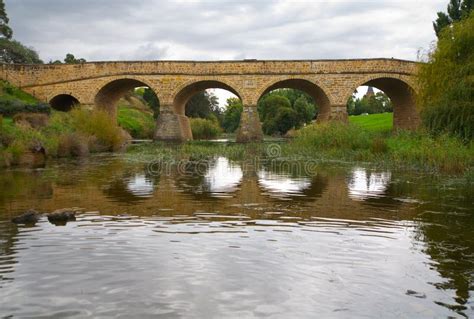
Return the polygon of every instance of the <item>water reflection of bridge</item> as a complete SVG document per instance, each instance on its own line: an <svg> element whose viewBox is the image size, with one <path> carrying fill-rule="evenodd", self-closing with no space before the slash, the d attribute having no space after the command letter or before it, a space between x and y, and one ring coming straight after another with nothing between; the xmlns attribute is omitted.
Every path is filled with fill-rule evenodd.
<svg viewBox="0 0 474 319"><path fill-rule="evenodd" d="M412 183L398 182L398 178L390 173L357 168L350 170L323 170L311 176L295 175L290 172L276 172L264 166L250 169L222 158L214 162L201 175L173 172L168 175L150 174L144 165L128 164L120 160L114 160L102 165L91 165L77 166L59 176L39 172L9 171L0 176L0 206L8 212L0 215L0 254L5 265L0 274L0 280L9 280L9 274L14 268L13 262L17 254L16 246L20 239L17 227L5 221L16 212L33 207L47 211L70 206L82 206L89 210L96 210L108 215L127 213L131 215L144 216L159 215L163 216L192 215L198 212L210 212L220 216L227 215L245 216L252 219L270 219L274 217L267 212L281 212L288 216L299 217L303 219L320 218L343 220L347 223L377 219L410 221L417 225L416 233L419 241L426 243L424 251L433 261L433 269L437 270L443 282L433 283L440 290L454 290L456 297L451 305L443 305L461 313L465 310L473 287L472 271L474 250L472 214L452 213L436 213L444 203L438 194L432 194ZM399 199L422 198L429 195L432 201L422 205ZM465 198L473 198L467 194Z"/></svg>

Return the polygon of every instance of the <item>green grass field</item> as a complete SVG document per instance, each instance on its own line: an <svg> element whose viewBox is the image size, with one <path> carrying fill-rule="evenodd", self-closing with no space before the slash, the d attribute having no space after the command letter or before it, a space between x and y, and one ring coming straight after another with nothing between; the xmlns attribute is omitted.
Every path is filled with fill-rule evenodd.
<svg viewBox="0 0 474 319"><path fill-rule="evenodd" d="M137 109L124 106L119 106L118 111L118 122L120 126L126 130L131 134L133 138L138 138L143 139L152 138L155 125L155 121L151 112L147 112Z"/></svg>
<svg viewBox="0 0 474 319"><path fill-rule="evenodd" d="M355 124L369 131L378 131L376 132L390 131L393 127L393 113L383 113L381 114L374 114L366 115L350 116L349 118L350 122Z"/></svg>

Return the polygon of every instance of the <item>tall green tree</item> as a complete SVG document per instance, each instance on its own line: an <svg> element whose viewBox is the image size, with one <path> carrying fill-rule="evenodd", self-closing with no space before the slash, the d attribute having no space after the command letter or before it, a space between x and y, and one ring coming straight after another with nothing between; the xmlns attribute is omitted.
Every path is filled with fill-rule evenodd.
<svg viewBox="0 0 474 319"><path fill-rule="evenodd" d="M13 33L12 29L8 26L9 20L5 9L5 5L3 0L0 0L0 37L7 39L11 39L13 34Z"/></svg>
<svg viewBox="0 0 474 319"><path fill-rule="evenodd" d="M418 95L419 99L418 104L422 107L421 112L423 123L432 133L437 134L446 132L460 137L467 141L473 140L474 134L474 15L472 11L469 17L454 23L452 27L444 29L441 33L435 50L430 54L428 63L421 64L418 76L420 91Z"/></svg>
<svg viewBox="0 0 474 319"><path fill-rule="evenodd" d="M450 0L447 9L447 13L443 12L437 12L437 19L433 22L433 26L437 36L439 37L442 31L442 30L456 22L469 17L470 14L474 7L474 0Z"/></svg>
<svg viewBox="0 0 474 319"><path fill-rule="evenodd" d="M222 116L222 112L219 107L219 101L217 96L207 91L203 91L196 94L187 102L185 112L186 116L196 118L211 118L211 114L218 118L220 123Z"/></svg>
<svg viewBox="0 0 474 319"><path fill-rule="evenodd" d="M315 117L317 113L317 108L313 100L309 95L302 91L293 89L277 89L263 96L258 103L257 107L261 121L263 122L263 129L265 134L285 134L290 128L299 128L306 124L311 122Z"/></svg>
<svg viewBox="0 0 474 319"><path fill-rule="evenodd" d="M44 62L39 58L38 53L32 48L27 47L18 41L12 39L13 33L12 29L8 26L9 20L5 8L4 0L0 0L0 63L5 63L12 64L10 63L27 64L40 64Z"/></svg>
<svg viewBox="0 0 474 319"><path fill-rule="evenodd" d="M243 111L243 106L241 100L237 98L227 98L227 104L224 113L222 126L226 133L230 133L235 132L239 126L240 122L241 115Z"/></svg>
<svg viewBox="0 0 474 319"><path fill-rule="evenodd" d="M157 119L159 115L160 111L160 103L158 98L152 89L148 88L145 88L143 92L143 98L147 103L153 111L154 118Z"/></svg>
<svg viewBox="0 0 474 319"><path fill-rule="evenodd" d="M39 57L38 53L32 48L28 48L21 43L15 40L11 40L4 38L0 40L0 62L9 64L13 63L22 64L42 64L43 62Z"/></svg>

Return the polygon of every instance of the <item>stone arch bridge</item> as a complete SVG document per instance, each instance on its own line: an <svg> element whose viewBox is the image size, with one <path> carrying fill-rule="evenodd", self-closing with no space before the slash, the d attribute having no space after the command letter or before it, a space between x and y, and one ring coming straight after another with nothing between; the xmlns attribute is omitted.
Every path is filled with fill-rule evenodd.
<svg viewBox="0 0 474 319"><path fill-rule="evenodd" d="M244 108L236 140L241 142L261 140L263 136L256 106L261 97L272 90L282 88L290 88L302 90L312 96L321 110L317 121L347 121L346 103L357 87L364 85L369 85L382 90L391 98L394 106L394 128L413 129L419 124L419 118L415 106L417 62L392 59L354 59L352 60L335 60L265 61L255 60L233 61L178 61L94 62L79 64L47 65L1 65L0 78L8 81L41 100L50 103L54 108L66 110L77 103L107 110L115 118L117 101L129 90L141 86L147 86L155 92L160 101L161 107L155 134L155 139L184 141L192 139L189 121L185 114L185 104L196 92L211 88L219 88L228 90L241 98Z"/></svg>

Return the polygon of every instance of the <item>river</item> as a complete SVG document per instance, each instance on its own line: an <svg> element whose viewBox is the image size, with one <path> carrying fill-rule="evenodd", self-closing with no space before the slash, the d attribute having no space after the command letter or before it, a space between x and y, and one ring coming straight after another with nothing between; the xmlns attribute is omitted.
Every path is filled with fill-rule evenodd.
<svg viewBox="0 0 474 319"><path fill-rule="evenodd" d="M93 156L83 160L59 160L37 169L20 168L4 170L0 173L0 317L27 318L97 317L230 318L330 318L334 317L369 318L401 318L465 317L474 316L474 190L460 178L449 178L411 171L390 170L340 163L313 165L309 171L294 165L275 165L234 161L224 157L214 157L203 163L190 160L168 166L134 158L125 154ZM75 221L56 226L43 217L36 225L15 225L9 221L31 207L45 213L65 207L79 207L83 209Z"/></svg>

